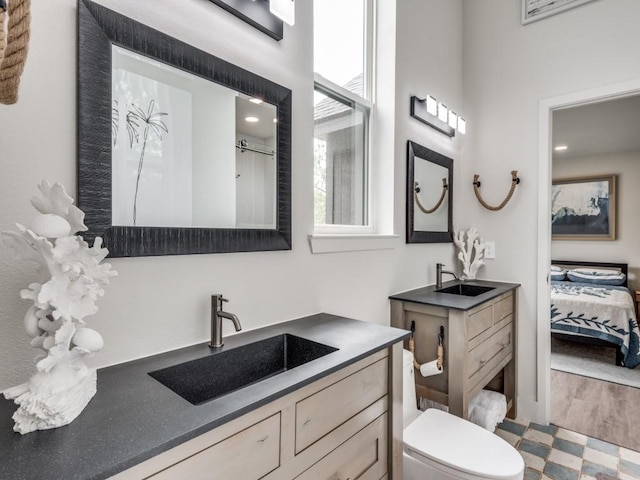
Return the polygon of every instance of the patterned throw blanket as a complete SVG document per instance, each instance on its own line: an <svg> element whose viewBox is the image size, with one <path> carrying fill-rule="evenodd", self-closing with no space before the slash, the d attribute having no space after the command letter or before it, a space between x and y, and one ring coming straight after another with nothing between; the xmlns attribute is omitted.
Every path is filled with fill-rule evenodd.
<svg viewBox="0 0 640 480"><path fill-rule="evenodd" d="M592 337L604 340L619 346L624 357L624 365L632 369L640 364L640 330L637 322L633 299L628 289L616 286L605 286L583 283L558 281L560 282L551 282L551 331Z"/></svg>

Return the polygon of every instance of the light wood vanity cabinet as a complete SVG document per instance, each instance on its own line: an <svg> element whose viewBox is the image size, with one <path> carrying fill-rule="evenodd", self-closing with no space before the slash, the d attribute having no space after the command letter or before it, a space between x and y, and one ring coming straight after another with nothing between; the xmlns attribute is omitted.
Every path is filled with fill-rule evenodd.
<svg viewBox="0 0 640 480"><path fill-rule="evenodd" d="M221 441L149 477L155 480L226 478L243 478L249 480L259 479L279 467L280 447L280 428L281 416L279 412L245 429L240 431Z"/></svg>
<svg viewBox="0 0 640 480"><path fill-rule="evenodd" d="M467 419L470 400L483 388L500 391L505 394L508 404L508 417L516 417L516 289L512 289L468 310L448 308L403 300L391 300L391 326L409 329L413 320L416 324L415 343L417 361L422 363L435 359L437 355L437 341L440 325L445 327L445 347L444 370L442 374L424 378L416 371L416 387L417 395L448 406L451 413Z"/></svg>
<svg viewBox="0 0 640 480"><path fill-rule="evenodd" d="M392 366L391 359L398 362L401 345L397 344L346 367L341 370L272 402L138 465L112 478L121 479L150 478L156 480L183 478L191 480L204 479L281 480L285 479L316 480L332 479L371 480L391 478L392 451L389 435L393 413L390 388L392 371L397 370L395 376L401 375L400 365ZM397 421L401 422L401 411Z"/></svg>

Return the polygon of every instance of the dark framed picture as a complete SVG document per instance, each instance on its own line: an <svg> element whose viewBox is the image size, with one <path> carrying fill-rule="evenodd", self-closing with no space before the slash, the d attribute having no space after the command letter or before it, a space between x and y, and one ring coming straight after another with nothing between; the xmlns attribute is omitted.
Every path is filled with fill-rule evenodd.
<svg viewBox="0 0 640 480"><path fill-rule="evenodd" d="M558 179L553 179L551 192L552 196L551 206L552 240L616 240L616 175L603 175L586 177Z"/></svg>
<svg viewBox="0 0 640 480"><path fill-rule="evenodd" d="M595 0L522 0L522 24L526 24L567 10L593 1Z"/></svg>

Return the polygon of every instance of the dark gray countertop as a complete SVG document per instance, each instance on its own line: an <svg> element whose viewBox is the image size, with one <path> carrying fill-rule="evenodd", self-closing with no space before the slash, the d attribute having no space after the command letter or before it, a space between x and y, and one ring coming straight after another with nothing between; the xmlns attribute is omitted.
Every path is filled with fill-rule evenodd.
<svg viewBox="0 0 640 480"><path fill-rule="evenodd" d="M456 280L443 283L442 288L460 284L492 287L494 289L474 297L437 292L436 286L432 285L392 295L389 298L393 300L399 300L459 310L469 310L508 291L518 288L521 285L517 283L509 283L484 280L469 280L465 281Z"/></svg>
<svg viewBox="0 0 640 480"><path fill-rule="evenodd" d="M0 479L29 480L44 478L57 479L104 479L216 427L408 337L407 331L326 314L319 314L227 337L223 348L212 352L206 343L98 370L98 392L78 418L69 425L52 430L34 432L24 435L14 432L11 416L17 407L12 401L0 400ZM340 350L288 371L200 405L195 406L149 376L148 372L205 356L280 334L289 333L335 347Z"/></svg>

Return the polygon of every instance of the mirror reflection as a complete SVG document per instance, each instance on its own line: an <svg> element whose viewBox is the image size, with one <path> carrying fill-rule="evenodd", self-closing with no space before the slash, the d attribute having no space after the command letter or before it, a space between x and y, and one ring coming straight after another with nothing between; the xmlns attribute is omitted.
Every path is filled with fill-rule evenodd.
<svg viewBox="0 0 640 480"><path fill-rule="evenodd" d="M414 230L423 231L444 232L448 231L448 210L449 204L447 195L448 187L448 168L441 166L419 157L415 157L414 170Z"/></svg>
<svg viewBox="0 0 640 480"><path fill-rule="evenodd" d="M116 226L191 227L212 228L276 228L276 133L277 111L275 106L190 73L113 45L112 50L112 224Z"/></svg>
<svg viewBox="0 0 640 480"><path fill-rule="evenodd" d="M407 243L435 243L452 241L452 210L453 160L447 157L409 140L407 146Z"/></svg>

